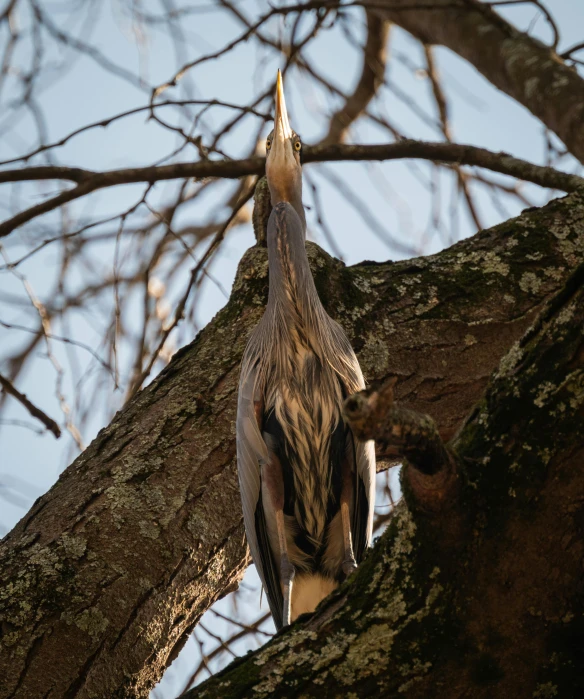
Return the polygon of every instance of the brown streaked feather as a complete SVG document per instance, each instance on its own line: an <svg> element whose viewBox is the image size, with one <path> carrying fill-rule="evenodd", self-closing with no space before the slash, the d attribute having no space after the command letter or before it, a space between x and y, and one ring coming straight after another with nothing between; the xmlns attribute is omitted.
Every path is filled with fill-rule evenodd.
<svg viewBox="0 0 584 699"><path fill-rule="evenodd" d="M275 524L262 496L262 468L275 456L281 468L284 485L284 509L288 555L304 583L293 588L293 608L305 608L294 594L310 593L312 609L320 600L312 597L342 579L343 548L339 512L342 460L349 460L353 481L351 521L355 558L359 563L371 538L375 489L375 461L372 445L355 442L349 428L344 425L341 412L344 397L362 389L365 385L357 359L343 330L326 314L318 297L306 255L302 223L293 206L284 202L274 206L268 225L270 292L266 312L250 338L242 363L237 425L238 460L245 525L251 552L270 603L277 628L282 620L282 595L274 541Z"/></svg>

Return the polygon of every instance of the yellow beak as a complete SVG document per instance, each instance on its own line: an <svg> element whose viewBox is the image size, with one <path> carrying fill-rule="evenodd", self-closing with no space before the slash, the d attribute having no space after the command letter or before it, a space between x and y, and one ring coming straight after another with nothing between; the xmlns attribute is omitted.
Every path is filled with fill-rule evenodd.
<svg viewBox="0 0 584 699"><path fill-rule="evenodd" d="M289 123L285 99L284 93L282 76L280 70L278 70L275 103L274 134L274 145L278 142L282 143L286 140L290 139L292 135L292 131Z"/></svg>

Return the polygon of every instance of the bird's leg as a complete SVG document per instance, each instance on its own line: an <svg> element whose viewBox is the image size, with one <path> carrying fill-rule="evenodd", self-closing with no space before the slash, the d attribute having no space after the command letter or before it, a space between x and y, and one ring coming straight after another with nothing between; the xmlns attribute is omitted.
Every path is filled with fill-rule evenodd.
<svg viewBox="0 0 584 699"><path fill-rule="evenodd" d="M267 490L275 516L280 556L280 578L283 589L283 622L285 626L290 624L291 610L291 598L293 581L295 573L294 566L289 562L283 507L284 509L284 484L281 464L275 455L271 454L270 462L264 468L264 473Z"/></svg>
<svg viewBox="0 0 584 699"><path fill-rule="evenodd" d="M352 494L352 482L353 474L347 460L345 459L342 466L341 514L344 548L344 558L342 566L343 571L347 577L356 570L357 564L354 555L352 539L349 504Z"/></svg>

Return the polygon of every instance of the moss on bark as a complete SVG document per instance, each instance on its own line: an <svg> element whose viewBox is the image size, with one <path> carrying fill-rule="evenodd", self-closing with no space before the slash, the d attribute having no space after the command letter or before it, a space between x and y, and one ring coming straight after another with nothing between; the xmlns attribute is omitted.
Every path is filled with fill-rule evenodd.
<svg viewBox="0 0 584 699"><path fill-rule="evenodd" d="M445 697L579 697L584 683L581 646L582 632L584 504L584 265L580 267L499 366L484 397L452 445L464 467L464 487L459 501L447 511L431 516L418 510L407 491L385 534L352 578L327 599L310 619L301 619L261 649L184 695L188 699L222 696L234 699L253 697ZM454 540L449 533L456 517L465 521Z"/></svg>
<svg viewBox="0 0 584 699"><path fill-rule="evenodd" d="M197 619L217 598L234 588L247 563L235 467L234 424L239 361L249 333L262 315L267 289L267 255L264 248L251 248L242 259L229 303L191 344L176 355L165 371L124 408L0 544L0 697L107 696L145 697L184 642ZM584 200L577 193L483 233L433 257L404 262L346 267L309 244L309 258L326 308L344 327L355 345L368 380L398 375L397 397L413 408L432 415L444 435L451 435L481 394L500 357L518 340L549 295L562 287L584 242ZM392 571L389 577L376 554L361 567L351 588L356 599L374 594L364 615L354 600L351 634L378 651L380 662L395 670L396 686L420 683L442 638L451 636L453 625L435 610L451 605L451 588L430 550L421 567L411 568L412 552L425 545L412 518L402 510L381 545ZM410 655L386 661L381 640L394 638L396 626L409 643ZM374 662L361 671L359 653L352 653L349 675L375 685ZM322 663L349 650L349 640L329 639L319 652ZM294 644L316 662L314 638L298 631ZM362 636L373 615L381 615L381 636ZM482 427L474 421L464 431L470 450ZM578 401L580 380L573 376L562 390ZM556 394L542 385L533 400L547 401ZM346 610L348 587L342 587L333 599ZM514 372L512 358L526 350L518 347L505 364ZM526 274L533 274L541 283L522 284ZM241 673L263 674L247 665ZM527 248L535 250L536 259L528 259ZM466 292L473 291L473 304L467 303ZM403 589L399 600L391 590Z"/></svg>

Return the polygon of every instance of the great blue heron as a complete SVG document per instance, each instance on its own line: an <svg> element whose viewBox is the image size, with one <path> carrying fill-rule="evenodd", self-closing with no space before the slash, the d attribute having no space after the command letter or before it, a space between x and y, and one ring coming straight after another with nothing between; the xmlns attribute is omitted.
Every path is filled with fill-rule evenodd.
<svg viewBox="0 0 584 699"><path fill-rule="evenodd" d="M242 361L237 414L237 458L245 527L250 551L265 590L276 627L281 628L302 613L311 611L355 568L370 542L375 492L375 460L372 442L358 443L341 417L344 398L364 388L363 375L349 341L341 327L327 315L318 297L305 249L306 223L302 201L301 140L289 125L280 71L278 72L274 129L267 139L266 174L273 208L268 221L269 296L266 311L251 336Z"/></svg>

